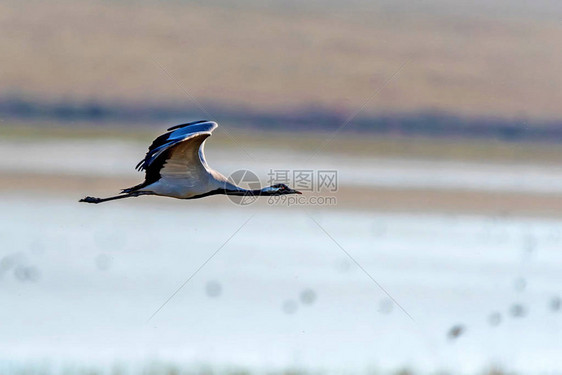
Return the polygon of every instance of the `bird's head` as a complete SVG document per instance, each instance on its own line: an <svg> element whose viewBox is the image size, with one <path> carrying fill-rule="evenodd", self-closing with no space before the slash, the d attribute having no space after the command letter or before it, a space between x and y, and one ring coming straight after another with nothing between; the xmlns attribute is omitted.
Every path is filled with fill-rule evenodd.
<svg viewBox="0 0 562 375"><path fill-rule="evenodd" d="M264 189L262 190L269 195L278 195L297 194L302 194L301 192L293 189L284 184L276 184L271 186Z"/></svg>

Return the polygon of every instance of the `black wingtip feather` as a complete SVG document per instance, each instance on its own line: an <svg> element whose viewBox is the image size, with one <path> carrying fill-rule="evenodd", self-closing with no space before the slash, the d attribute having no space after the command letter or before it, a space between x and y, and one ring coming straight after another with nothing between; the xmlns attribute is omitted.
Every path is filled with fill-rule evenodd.
<svg viewBox="0 0 562 375"><path fill-rule="evenodd" d="M205 122L207 122L210 120L200 120L192 122L177 125L169 128L166 130L169 131L174 130L183 127L193 125Z"/></svg>
<svg viewBox="0 0 562 375"><path fill-rule="evenodd" d="M144 167L145 159L142 160L136 165L135 169L138 171L140 171L144 169Z"/></svg>

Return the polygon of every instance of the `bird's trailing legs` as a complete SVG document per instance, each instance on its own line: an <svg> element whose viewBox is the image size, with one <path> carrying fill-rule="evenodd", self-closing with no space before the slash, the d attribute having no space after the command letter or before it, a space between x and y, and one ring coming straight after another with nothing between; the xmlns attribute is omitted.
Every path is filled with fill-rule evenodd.
<svg viewBox="0 0 562 375"><path fill-rule="evenodd" d="M148 195L151 193L149 192L133 192L128 194L113 196L105 198L92 197L88 196L80 200L79 202L93 203L96 204L114 200L132 197L136 197L140 195Z"/></svg>

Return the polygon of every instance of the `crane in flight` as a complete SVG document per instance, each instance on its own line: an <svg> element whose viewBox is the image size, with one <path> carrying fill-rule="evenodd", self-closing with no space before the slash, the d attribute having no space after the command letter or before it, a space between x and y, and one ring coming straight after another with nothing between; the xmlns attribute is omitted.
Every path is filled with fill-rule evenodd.
<svg viewBox="0 0 562 375"><path fill-rule="evenodd" d="M136 170L145 171L145 181L135 186L122 190L119 195L103 198L92 197L88 196L80 200L80 202L97 203L143 195L154 195L172 197L180 199L196 199L219 194L241 196L264 196L294 194L302 194L284 184L278 184L254 190L245 189L232 183L223 175L209 167L204 156L204 144L206 140L218 126L215 122L203 120L179 125L169 128L166 133L156 138L149 148L145 158L138 163Z"/></svg>

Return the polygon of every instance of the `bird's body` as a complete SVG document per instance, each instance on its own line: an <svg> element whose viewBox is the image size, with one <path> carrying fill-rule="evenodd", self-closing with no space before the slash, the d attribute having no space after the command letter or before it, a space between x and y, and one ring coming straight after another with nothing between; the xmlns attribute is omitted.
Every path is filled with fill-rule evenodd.
<svg viewBox="0 0 562 375"><path fill-rule="evenodd" d="M105 198L86 197L80 202L95 203L142 195L153 195L164 196L182 199L195 199L217 194L234 195L266 195L301 194L285 185L279 184L256 190L247 190L232 183L225 176L209 167L204 157L204 144L206 140L218 126L215 122L203 120L179 125L169 128L167 132L154 140L145 157L137 166L138 171L145 171L145 181L138 185L122 190L121 195Z"/></svg>

